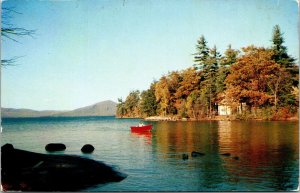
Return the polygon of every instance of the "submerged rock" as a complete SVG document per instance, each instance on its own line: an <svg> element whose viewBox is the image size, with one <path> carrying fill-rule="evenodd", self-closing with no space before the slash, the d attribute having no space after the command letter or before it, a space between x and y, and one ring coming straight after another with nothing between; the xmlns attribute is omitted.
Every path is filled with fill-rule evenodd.
<svg viewBox="0 0 300 193"><path fill-rule="evenodd" d="M239 157L237 156L235 156L231 159L238 160L239 160Z"/></svg>
<svg viewBox="0 0 300 193"><path fill-rule="evenodd" d="M224 153L220 155L226 156L230 156L232 154L228 153Z"/></svg>
<svg viewBox="0 0 300 193"><path fill-rule="evenodd" d="M50 143L45 146L46 151L52 152L53 151L62 151L66 149L66 146L64 144L60 143Z"/></svg>
<svg viewBox="0 0 300 193"><path fill-rule="evenodd" d="M93 152L95 148L90 144L85 144L81 149L82 152L85 153L92 153Z"/></svg>
<svg viewBox="0 0 300 193"><path fill-rule="evenodd" d="M15 150L11 144L7 144L1 147L2 154L1 177L2 186L4 191L14 190L29 191L71 191L78 190L97 184L101 184L111 182L118 182L126 178L126 175L117 171L112 167L101 162L79 156L65 155L50 155L37 153L16 149Z"/></svg>
<svg viewBox="0 0 300 193"><path fill-rule="evenodd" d="M206 154L199 152L193 151L191 154L192 157L204 156Z"/></svg>
<svg viewBox="0 0 300 193"><path fill-rule="evenodd" d="M189 158L188 154L182 154L182 158L183 160L187 160Z"/></svg>

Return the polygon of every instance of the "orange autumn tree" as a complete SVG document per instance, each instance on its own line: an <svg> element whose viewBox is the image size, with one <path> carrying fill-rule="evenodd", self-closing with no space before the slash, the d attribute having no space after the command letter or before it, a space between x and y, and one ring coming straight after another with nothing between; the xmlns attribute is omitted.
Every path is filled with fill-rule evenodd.
<svg viewBox="0 0 300 193"><path fill-rule="evenodd" d="M187 112L186 105L186 100L190 93L199 87L199 77L197 72L195 68L190 68L180 71L173 71L164 76L156 83L155 88L155 92L156 102L158 103L158 107L157 111L159 115L165 116L169 116L178 115L185 117Z"/></svg>
<svg viewBox="0 0 300 193"><path fill-rule="evenodd" d="M231 66L230 71L231 73L227 76L226 80L227 90L227 96L231 98L235 101L241 103L246 103L250 108L250 110L255 109L258 107L271 106L276 106L278 102L278 94L282 86L284 86L283 82L287 80L286 77L287 75L283 69L272 58L274 53L271 49L267 49L262 47L249 46L249 47L242 48L244 54L238 59L236 63Z"/></svg>
<svg viewBox="0 0 300 193"><path fill-rule="evenodd" d="M155 92L156 102L158 103L157 112L160 115L165 116L168 114L168 110L170 105L170 92L168 86L168 80L167 76L162 76L158 82L156 83L155 88Z"/></svg>
<svg viewBox="0 0 300 193"><path fill-rule="evenodd" d="M194 108L193 104L191 103L188 104L187 97L194 91L199 90L199 82L200 80L199 73L197 73L196 68L191 67L193 68L188 68L184 70L180 71L181 79L180 83L179 81L179 86L174 95L176 99L175 106L177 110L177 114L181 117L185 117L190 116L188 112L190 108Z"/></svg>

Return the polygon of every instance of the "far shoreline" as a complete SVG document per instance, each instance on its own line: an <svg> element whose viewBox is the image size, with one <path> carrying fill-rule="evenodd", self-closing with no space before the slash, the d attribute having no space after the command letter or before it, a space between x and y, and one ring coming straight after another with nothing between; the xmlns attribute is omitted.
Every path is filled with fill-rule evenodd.
<svg viewBox="0 0 300 193"><path fill-rule="evenodd" d="M293 117L281 119L269 119L271 120L254 118L244 119L239 119L234 116L217 116L210 118L203 118L199 119L191 118L180 118L174 117L168 116L170 117L160 116L153 116L142 118L144 117L124 117L126 116L120 117L116 116L116 118L121 119L141 119L145 121L162 122L168 121L169 122L188 122L207 121L283 121L294 122L292 121L298 122L300 118L295 116Z"/></svg>
<svg viewBox="0 0 300 193"><path fill-rule="evenodd" d="M1 117L1 120L5 120L10 119L8 120L21 119L47 119L51 118L56 119L61 119L68 118L73 119L77 118L104 117L113 117L117 119L140 119L144 121L163 122L184 122L215 121L280 121L297 122L299 121L299 117L295 116L287 118L277 119L273 119L253 118L249 118L241 119L243 118L238 118L235 116L229 116L223 115L215 116L211 118L205 117L200 119L190 118L181 118L174 116L160 116L140 117L136 117L122 116L122 117L114 115L106 115L104 116L49 116L29 117Z"/></svg>

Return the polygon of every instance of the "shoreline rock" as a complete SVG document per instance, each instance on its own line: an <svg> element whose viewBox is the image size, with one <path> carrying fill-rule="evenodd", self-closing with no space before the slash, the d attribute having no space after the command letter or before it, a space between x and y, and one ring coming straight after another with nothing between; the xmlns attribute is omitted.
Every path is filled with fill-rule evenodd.
<svg viewBox="0 0 300 193"><path fill-rule="evenodd" d="M50 143L45 146L45 150L49 152L58 151L64 151L66 148L65 144L59 143Z"/></svg>
<svg viewBox="0 0 300 193"><path fill-rule="evenodd" d="M81 149L82 153L92 153L93 152L95 148L90 144L85 144Z"/></svg>
<svg viewBox="0 0 300 193"><path fill-rule="evenodd" d="M93 185L121 181L127 177L126 175L117 171L112 167L98 161L74 155L51 155L31 152L13 148L12 144L6 144L1 147L2 154L1 167L1 179L2 187L4 191L61 191L73 191L83 189Z"/></svg>

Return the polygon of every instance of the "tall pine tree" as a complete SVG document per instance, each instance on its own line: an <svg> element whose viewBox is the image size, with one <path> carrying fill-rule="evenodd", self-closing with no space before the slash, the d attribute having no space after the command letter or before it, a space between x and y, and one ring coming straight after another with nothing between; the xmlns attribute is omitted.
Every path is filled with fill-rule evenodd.
<svg viewBox="0 0 300 193"><path fill-rule="evenodd" d="M201 79L200 77L201 83L200 82L201 92L201 100L203 105L204 103L207 108L207 110L206 114L210 117L212 116L214 108L214 104L216 97L216 76L218 69L221 56L217 49L215 45L211 50L207 45L207 42L204 37L205 36L201 36L199 40L197 42L196 48L197 52L195 55L194 60L196 63L196 67L201 70Z"/></svg>
<svg viewBox="0 0 300 193"><path fill-rule="evenodd" d="M289 55L288 55L287 51L287 47L283 45L285 41L284 42L283 34L280 29L279 25L275 25L273 29L272 42L272 49L274 53L272 59L274 59L276 63L280 64L280 66L287 70L290 73L293 80L293 84L294 86L298 86L299 81L298 78L298 72L299 68L295 64L296 59Z"/></svg>
<svg viewBox="0 0 300 193"><path fill-rule="evenodd" d="M197 69L202 69L206 67L207 63L207 59L209 55L209 49L207 45L207 41L205 39L203 35L197 41L196 50L197 52L193 55L195 55L194 59L195 65Z"/></svg>
<svg viewBox="0 0 300 193"><path fill-rule="evenodd" d="M238 50L232 49L230 44L229 43L228 47L224 53L224 55L220 60L220 66L217 73L216 82L216 89L217 93L221 93L226 89L225 80L227 76L230 72L229 67L236 62L239 52Z"/></svg>

